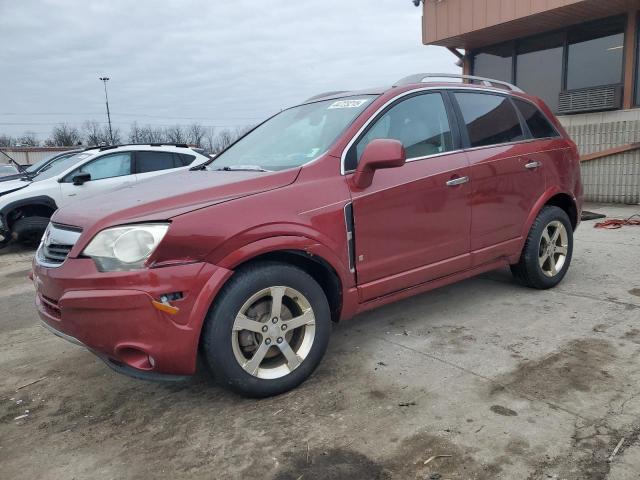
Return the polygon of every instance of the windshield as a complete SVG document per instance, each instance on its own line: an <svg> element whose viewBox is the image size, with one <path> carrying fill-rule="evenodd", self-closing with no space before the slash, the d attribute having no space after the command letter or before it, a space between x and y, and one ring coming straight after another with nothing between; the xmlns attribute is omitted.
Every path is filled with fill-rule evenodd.
<svg viewBox="0 0 640 480"><path fill-rule="evenodd" d="M54 160L42 170L37 175L33 177L32 181L39 181L51 178L63 172L83 160L92 156L94 153L83 152L67 157L61 157Z"/></svg>
<svg viewBox="0 0 640 480"><path fill-rule="evenodd" d="M290 108L278 114L259 126L218 156L206 167L210 170L231 169L262 169L270 171L286 169L303 165L323 154L354 119L371 103L375 96L365 95L317 102Z"/></svg>
<svg viewBox="0 0 640 480"><path fill-rule="evenodd" d="M0 165L0 176L7 175L9 175L17 173L17 169L11 165Z"/></svg>
<svg viewBox="0 0 640 480"><path fill-rule="evenodd" d="M59 158L65 158L69 156L74 155L74 153L60 154L60 152L56 152L47 156L34 164L27 167L26 172L30 173L34 173L41 169L42 167L54 157L59 156Z"/></svg>

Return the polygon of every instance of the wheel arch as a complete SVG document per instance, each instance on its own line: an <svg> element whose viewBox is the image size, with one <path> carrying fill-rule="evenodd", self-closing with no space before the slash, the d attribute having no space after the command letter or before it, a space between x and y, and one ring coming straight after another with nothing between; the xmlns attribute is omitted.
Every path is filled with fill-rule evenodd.
<svg viewBox="0 0 640 480"><path fill-rule="evenodd" d="M289 248L259 249L252 255L239 259L227 259L220 262L220 266L235 271L256 263L268 261L274 261L294 265L309 274L322 288L328 300L333 321L337 322L340 318L343 306L343 294L344 282L334 265L323 256L312 252L310 248L301 248Z"/></svg>
<svg viewBox="0 0 640 480"><path fill-rule="evenodd" d="M562 209L568 214L573 228L576 229L579 223L579 210L575 198L570 194L558 189L551 189L539 198L535 205L531 210L523 229L522 234L523 240L527 236L529 231L535 220L544 206L551 205L556 206Z"/></svg>
<svg viewBox="0 0 640 480"><path fill-rule="evenodd" d="M14 221L10 218L12 213L19 209L23 209L27 208L32 211L49 217L57 210L57 205L54 199L48 196L39 196L17 200L10 203L0 209L0 215L4 220L6 225L10 228L13 222Z"/></svg>

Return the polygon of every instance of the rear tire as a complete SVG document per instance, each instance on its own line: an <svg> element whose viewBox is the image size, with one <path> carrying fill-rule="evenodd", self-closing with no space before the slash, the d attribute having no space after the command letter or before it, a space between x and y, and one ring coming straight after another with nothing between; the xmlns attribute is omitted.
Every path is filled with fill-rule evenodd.
<svg viewBox="0 0 640 480"><path fill-rule="evenodd" d="M50 221L49 217L32 216L21 218L15 221L12 227L12 235L15 240L21 243L32 244L37 244L42 237Z"/></svg>
<svg viewBox="0 0 640 480"><path fill-rule="evenodd" d="M281 394L296 387L311 375L320 362L327 348L331 327L331 315L327 299L320 285L309 275L299 268L286 264L274 262L264 262L239 269L220 292L206 318L202 333L201 346L207 366L218 383L244 396L259 398Z"/></svg>
<svg viewBox="0 0 640 480"><path fill-rule="evenodd" d="M512 274L518 282L528 287L538 289L547 289L555 287L562 281L568 270L571 262L573 249L573 230L572 225L566 212L557 206L544 206L536 218L525 242L519 262L511 267Z"/></svg>

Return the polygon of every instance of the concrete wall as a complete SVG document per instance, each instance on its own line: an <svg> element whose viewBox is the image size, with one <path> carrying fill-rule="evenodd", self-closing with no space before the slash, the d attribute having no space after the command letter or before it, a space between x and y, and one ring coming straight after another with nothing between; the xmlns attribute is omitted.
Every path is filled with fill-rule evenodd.
<svg viewBox="0 0 640 480"><path fill-rule="evenodd" d="M629 152L582 163L582 175L586 198L591 201L636 204L640 202L640 150ZM596 113L557 117L580 148L580 154L588 154L632 143L640 143L640 109L622 111Z"/></svg>
<svg viewBox="0 0 640 480"><path fill-rule="evenodd" d="M56 153L69 150L76 149L82 147L32 147L34 148L16 147L13 148L9 147L2 147L1 150L5 152L17 162L24 165L30 165L35 163L44 158ZM9 163L9 160L5 156L0 154L0 163Z"/></svg>

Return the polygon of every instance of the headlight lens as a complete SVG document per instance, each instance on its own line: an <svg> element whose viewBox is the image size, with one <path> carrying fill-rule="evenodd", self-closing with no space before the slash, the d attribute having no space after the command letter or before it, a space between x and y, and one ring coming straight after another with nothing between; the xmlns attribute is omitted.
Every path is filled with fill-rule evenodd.
<svg viewBox="0 0 640 480"><path fill-rule="evenodd" d="M106 229L98 233L84 250L83 255L92 258L100 271L122 271L142 268L148 257L152 254L167 232L169 225L164 223L161 224L139 224Z"/></svg>

